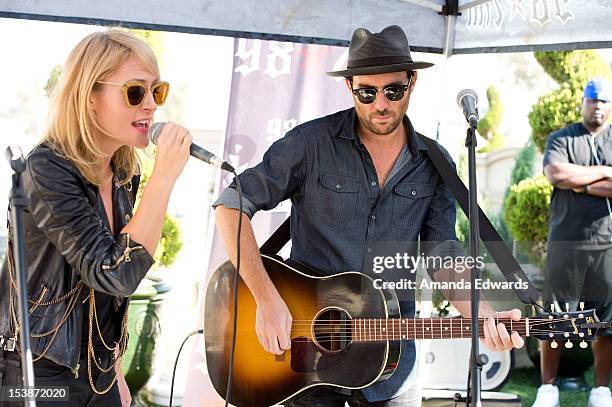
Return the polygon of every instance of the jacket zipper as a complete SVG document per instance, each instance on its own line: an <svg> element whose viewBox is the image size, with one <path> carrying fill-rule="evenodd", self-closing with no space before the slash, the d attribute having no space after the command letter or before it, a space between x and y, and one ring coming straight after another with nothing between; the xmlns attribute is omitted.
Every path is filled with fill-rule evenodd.
<svg viewBox="0 0 612 407"><path fill-rule="evenodd" d="M143 249L145 248L141 245L136 246L132 247L129 247L129 234L127 234L127 245L123 253L116 261L114 265L102 265L102 269L105 270L113 269L118 267L121 262L129 263L131 260L130 253L135 250L139 249Z"/></svg>

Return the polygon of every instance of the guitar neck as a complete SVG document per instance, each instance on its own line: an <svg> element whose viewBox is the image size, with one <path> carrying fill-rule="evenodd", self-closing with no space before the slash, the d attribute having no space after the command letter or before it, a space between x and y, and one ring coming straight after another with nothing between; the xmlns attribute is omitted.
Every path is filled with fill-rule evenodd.
<svg viewBox="0 0 612 407"><path fill-rule="evenodd" d="M463 318L429 318L403 319L356 319L350 321L351 329L352 340L364 342L409 339L447 339L470 338L472 330L471 319ZM518 321L514 321L509 318L496 318L496 323L504 323L509 332L516 331L522 336L529 336L529 318L523 318ZM484 328L485 318L479 318L479 337L484 338Z"/></svg>

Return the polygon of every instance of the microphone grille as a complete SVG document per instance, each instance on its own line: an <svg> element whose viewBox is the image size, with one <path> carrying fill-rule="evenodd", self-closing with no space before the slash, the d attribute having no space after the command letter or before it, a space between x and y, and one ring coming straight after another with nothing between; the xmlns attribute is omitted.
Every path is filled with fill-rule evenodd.
<svg viewBox="0 0 612 407"><path fill-rule="evenodd" d="M156 145L160 134L162 129L165 124L165 122L159 122L155 123L149 128L148 135L151 142Z"/></svg>
<svg viewBox="0 0 612 407"><path fill-rule="evenodd" d="M462 102L461 104L462 99L466 96L472 96L475 100L476 105L478 102L478 96L476 92L474 90L470 89L462 89L457 95L456 102L457 100L457 105L462 108Z"/></svg>

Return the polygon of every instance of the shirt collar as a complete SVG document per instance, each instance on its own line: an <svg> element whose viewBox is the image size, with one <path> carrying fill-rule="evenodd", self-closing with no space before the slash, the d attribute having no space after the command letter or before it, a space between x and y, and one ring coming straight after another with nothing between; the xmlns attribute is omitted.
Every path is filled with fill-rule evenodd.
<svg viewBox="0 0 612 407"><path fill-rule="evenodd" d="M404 115L403 121L408 134L407 135L407 143L410 151L413 156L418 156L417 151L426 150L428 149L421 139L416 133L407 115ZM360 145L360 141L357 132L357 120L358 120L355 109L354 107L348 110L349 114L347 118L349 122L350 126L343 126L338 136L342 138L355 140Z"/></svg>

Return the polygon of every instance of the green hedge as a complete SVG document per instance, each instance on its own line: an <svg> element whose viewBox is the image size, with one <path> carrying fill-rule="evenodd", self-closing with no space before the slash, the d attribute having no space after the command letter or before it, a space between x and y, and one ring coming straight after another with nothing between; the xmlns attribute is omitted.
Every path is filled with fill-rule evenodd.
<svg viewBox="0 0 612 407"><path fill-rule="evenodd" d="M504 204L505 210L504 215L506 224L512 235L517 241L527 244L530 248L530 253L526 253L530 261L538 265L543 265L545 254L545 248L548 235L549 210L553 188L544 176L539 176L526 179L512 186Z"/></svg>

